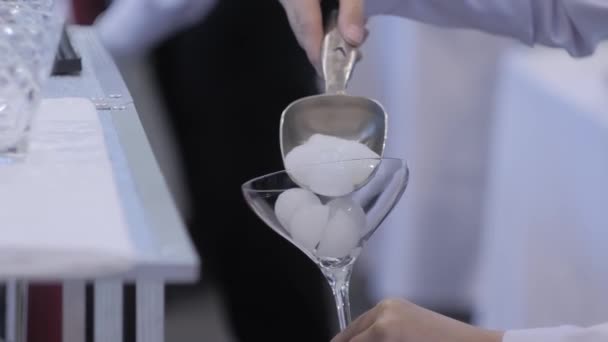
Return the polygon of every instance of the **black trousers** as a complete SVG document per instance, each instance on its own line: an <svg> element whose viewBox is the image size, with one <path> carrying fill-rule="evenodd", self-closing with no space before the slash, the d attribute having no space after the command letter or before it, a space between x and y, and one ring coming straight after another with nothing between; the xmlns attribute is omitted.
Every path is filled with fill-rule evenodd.
<svg viewBox="0 0 608 342"><path fill-rule="evenodd" d="M197 26L171 39L155 52L155 67L169 110L172 125L184 163L185 176L194 210L189 229L202 258L204 276L212 278L222 293L235 335L241 341L328 341L331 337L327 299L329 292L320 273L311 261L257 218L243 200L240 187L247 179L282 169L279 144L279 120L281 112L292 100L317 93L315 73L294 38L282 9L276 0L221 0L210 16Z"/></svg>

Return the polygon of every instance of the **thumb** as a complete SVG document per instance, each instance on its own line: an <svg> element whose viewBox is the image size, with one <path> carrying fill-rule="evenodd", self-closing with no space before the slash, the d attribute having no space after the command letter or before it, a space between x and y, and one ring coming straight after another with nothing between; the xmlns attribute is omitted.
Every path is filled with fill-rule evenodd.
<svg viewBox="0 0 608 342"><path fill-rule="evenodd" d="M361 45L365 40L367 33L365 26L366 21L364 11L364 0L340 0L340 8L338 22L339 29L345 40L349 43L355 46Z"/></svg>

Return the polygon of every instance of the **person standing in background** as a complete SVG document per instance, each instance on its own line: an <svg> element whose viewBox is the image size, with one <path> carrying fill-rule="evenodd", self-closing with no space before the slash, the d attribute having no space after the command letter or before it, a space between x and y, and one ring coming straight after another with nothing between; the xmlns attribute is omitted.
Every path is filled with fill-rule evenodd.
<svg viewBox="0 0 608 342"><path fill-rule="evenodd" d="M331 338L330 317L324 282L318 269L308 258L259 220L242 199L240 185L252 177L283 169L279 146L278 131L281 112L291 101L318 93L316 74L290 30L287 19L279 3L275 1L226 0L218 1L179 1L117 0L97 23L102 39L115 55L141 53L165 37L169 38L152 55L159 86L168 109L170 126L183 162L185 181L189 191L190 215L187 223L202 260L203 276L215 284L223 298L233 334L240 341L327 341ZM285 312L285 302L299 309Z"/></svg>
<svg viewBox="0 0 608 342"><path fill-rule="evenodd" d="M223 297L236 337L241 341L328 341L330 334L322 278L311 261L251 213L242 199L239 185L252 177L281 169L282 163L278 140L279 117L282 111L292 100L317 93L315 70L307 66L306 57L297 45L279 4L274 1L224 0L219 2L204 21L167 42L155 53L156 69L169 111L178 146L184 158L184 169L191 196L192 220L189 227L202 257L204 273L213 278ZM298 309L285 313L286 301Z"/></svg>

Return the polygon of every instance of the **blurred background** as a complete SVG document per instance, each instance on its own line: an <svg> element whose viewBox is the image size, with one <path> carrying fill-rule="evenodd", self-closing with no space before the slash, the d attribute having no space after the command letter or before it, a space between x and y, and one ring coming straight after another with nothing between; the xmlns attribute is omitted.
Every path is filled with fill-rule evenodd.
<svg viewBox="0 0 608 342"><path fill-rule="evenodd" d="M370 36L348 91L378 99L390 113L390 130L387 155L407 159L412 169L411 185L401 203L372 240L357 268L353 288L354 316L386 297L401 297L459 319L489 327L507 329L570 324L588 325L608 321L608 209L608 48L602 46L593 57L577 60L558 50L524 47L513 41L468 31L439 29L389 17L377 17L369 22ZM154 13L153 1L119 0L108 2L81 1L77 6L75 22L95 25L123 73L160 164L203 258L202 279L197 286L171 288L168 295L167 341L225 341L254 340L247 332L255 331L239 322L251 319L262 331L280 330L278 317L257 318L255 312L265 313L260 303L286 300L279 291L244 307L233 304L241 297L261 292L272 283L250 285L257 273L242 273L216 249L223 249L221 233L203 233L218 222L205 219L214 209L202 204L199 178L216 157L225 162L242 156L227 142L219 157L206 155L205 138L220 140L229 125L251 125L270 138L257 152L259 166L253 159L232 167L243 169L220 182L238 181L278 168L278 136L274 136L281 110L288 101L313 92L314 75L295 43L280 9L274 2L228 1L201 1L191 9L192 15L165 32L157 32L148 21L164 23L163 12ZM330 335L336 331L330 297L311 294L311 299L330 309L312 311L318 320L330 322ZM234 91L244 94L244 106L226 105ZM303 290L329 294L329 289L316 280ZM307 283L314 277L302 275L289 281ZM316 321L310 324L324 329L326 323ZM223 274L231 271L239 273L236 279Z"/></svg>

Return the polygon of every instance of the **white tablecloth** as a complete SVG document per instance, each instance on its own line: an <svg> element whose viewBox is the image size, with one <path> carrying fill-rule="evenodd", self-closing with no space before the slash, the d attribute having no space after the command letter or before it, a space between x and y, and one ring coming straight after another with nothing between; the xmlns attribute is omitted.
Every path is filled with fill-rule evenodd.
<svg viewBox="0 0 608 342"><path fill-rule="evenodd" d="M127 226L105 142L104 133L95 108L89 99L67 98L44 100L35 121L31 141L31 148L25 161L13 164L0 165L0 279L56 279L88 277L99 277L127 271L135 262L135 252Z"/></svg>
<svg viewBox="0 0 608 342"><path fill-rule="evenodd" d="M478 302L479 324L500 328L522 328L562 324L591 324L608 321L608 81L608 50L602 49L594 58L576 61L559 52L544 50L516 53L505 59L501 75L491 156L490 180L485 219Z"/></svg>

